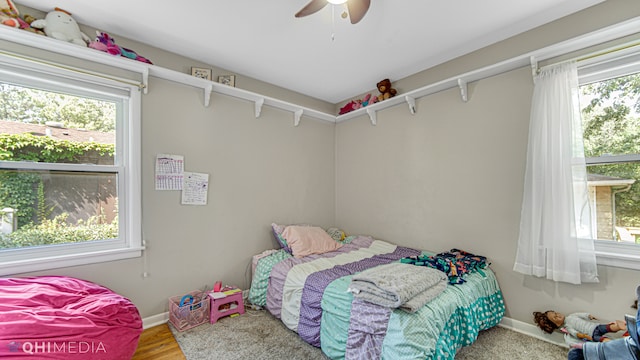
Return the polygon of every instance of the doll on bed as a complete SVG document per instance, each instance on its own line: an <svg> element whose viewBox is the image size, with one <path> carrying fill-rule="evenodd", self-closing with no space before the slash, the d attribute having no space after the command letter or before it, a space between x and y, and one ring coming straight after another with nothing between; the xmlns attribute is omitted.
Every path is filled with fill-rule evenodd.
<svg viewBox="0 0 640 360"><path fill-rule="evenodd" d="M550 310L543 312L533 312L535 323L544 331L550 334L557 329L564 333L572 336L577 339L585 341L590 341L601 342L610 340L605 335L608 333L614 333L620 331L626 331L627 328L625 322L620 320L606 324L599 323L596 318L587 313L574 313L566 316L560 313Z"/></svg>

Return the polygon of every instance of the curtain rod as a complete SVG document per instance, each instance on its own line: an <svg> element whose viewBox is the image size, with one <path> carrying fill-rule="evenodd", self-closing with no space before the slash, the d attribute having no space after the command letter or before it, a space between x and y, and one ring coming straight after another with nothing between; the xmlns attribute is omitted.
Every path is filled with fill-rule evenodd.
<svg viewBox="0 0 640 360"><path fill-rule="evenodd" d="M145 88L145 84L128 79L114 76L106 75L96 72L75 67L60 64L26 56L17 54L10 52L0 50L0 54L5 56L14 58L15 59L27 61L61 69L77 73L114 81L128 85L134 86L141 90Z"/></svg>
<svg viewBox="0 0 640 360"><path fill-rule="evenodd" d="M615 47L605 50L584 56L576 59L579 62L606 55L631 48L635 47L640 45L640 42L634 42L619 47Z"/></svg>
<svg viewBox="0 0 640 360"><path fill-rule="evenodd" d="M613 47L600 51L585 55L581 57L577 57L555 63L550 64L537 68L536 73L537 75L544 69L549 67L558 65L574 61L578 62L590 60L598 57L629 49L638 46L640 46L640 42L636 41L619 46Z"/></svg>

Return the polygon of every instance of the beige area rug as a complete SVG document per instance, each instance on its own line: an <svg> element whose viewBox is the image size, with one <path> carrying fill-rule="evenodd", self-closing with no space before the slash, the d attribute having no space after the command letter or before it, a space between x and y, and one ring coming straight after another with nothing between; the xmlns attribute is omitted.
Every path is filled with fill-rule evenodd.
<svg viewBox="0 0 640 360"><path fill-rule="evenodd" d="M328 359L320 350L306 343L266 311L247 310L245 314L235 317L222 318L215 324L207 323L180 333L170 325L171 330L187 359L194 360L222 359L227 360L271 360L276 359L295 360ZM465 360L515 360L519 359L534 360L567 360L567 349L515 332L498 327L494 328L481 332L477 340L473 345L460 349L455 358Z"/></svg>
<svg viewBox="0 0 640 360"><path fill-rule="evenodd" d="M247 309L245 314L235 317L225 317L212 324L207 323L186 331L179 332L170 324L170 328L174 335L187 360L262 360L285 359L289 360L300 359L328 359L321 350L306 343L269 313L263 310L259 311Z"/></svg>

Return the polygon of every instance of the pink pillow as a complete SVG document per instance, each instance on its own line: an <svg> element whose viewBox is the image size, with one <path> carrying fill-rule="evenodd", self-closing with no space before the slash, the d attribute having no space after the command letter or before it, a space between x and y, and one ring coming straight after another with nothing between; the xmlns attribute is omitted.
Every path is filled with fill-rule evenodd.
<svg viewBox="0 0 640 360"><path fill-rule="evenodd" d="M291 249L294 257L299 258L313 254L321 254L339 249L343 245L333 240L321 227L299 226L287 226L282 233L282 237L286 240L288 245Z"/></svg>

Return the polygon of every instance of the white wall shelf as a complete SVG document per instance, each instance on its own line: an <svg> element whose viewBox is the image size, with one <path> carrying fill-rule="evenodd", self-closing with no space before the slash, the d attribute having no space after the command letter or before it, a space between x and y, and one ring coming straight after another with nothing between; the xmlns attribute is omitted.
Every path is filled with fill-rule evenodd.
<svg viewBox="0 0 640 360"><path fill-rule="evenodd" d="M377 125L377 112L402 103L407 103L411 115L417 112L415 99L456 87L460 89L461 101L466 102L471 100L471 94L468 89L469 83L493 76L525 66L530 66L535 74L537 62L549 59L575 51L637 33L640 28L640 16L621 23L611 26L537 50L421 87L380 102L338 116L238 88L199 78L180 72L120 57L115 57L99 51L5 26L0 26L0 39L118 68L141 74L141 80L145 94L148 89L148 77L152 76L203 89L204 106L209 106L212 92L223 94L253 102L255 107L255 116L260 117L264 105L292 112L294 126L299 125L302 116L335 123L367 115L373 125Z"/></svg>
<svg viewBox="0 0 640 360"><path fill-rule="evenodd" d="M298 125L303 115L309 117L330 122L335 122L335 115L330 114L274 98L200 78L176 71L122 57L116 57L94 49L81 47L81 46L6 26L0 26L0 39L18 44L53 52L92 62L110 66L140 74L144 93L148 92L148 77L152 76L198 88L203 90L204 105L209 106L212 92L218 93L254 102L256 107L256 117L260 116L263 104L269 106L288 111L292 113L294 125Z"/></svg>
<svg viewBox="0 0 640 360"><path fill-rule="evenodd" d="M630 35L637 34L640 27L640 16L621 23L614 25L540 49L533 51L487 66L421 87L403 94L399 94L394 97L350 112L336 117L337 123L365 115L369 115L373 126L377 121L375 114L379 111L405 102L409 105L410 114L415 114L417 110L415 103L415 99L446 90L459 87L462 101L466 102L471 100L471 95L468 91L468 83L476 81L493 76L525 66L531 66L535 75L537 68L537 61L546 60Z"/></svg>

